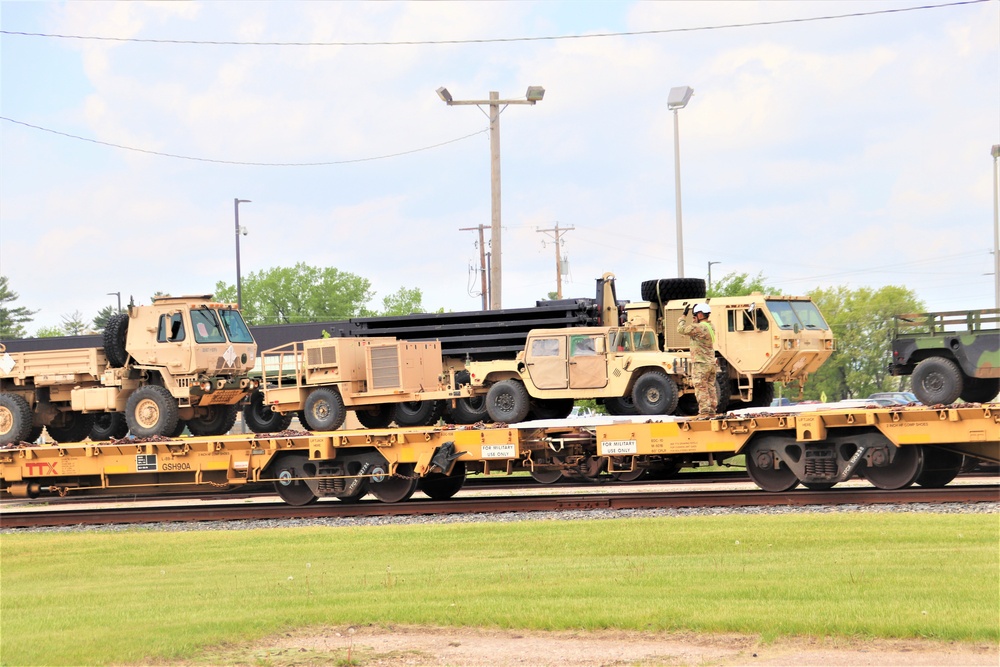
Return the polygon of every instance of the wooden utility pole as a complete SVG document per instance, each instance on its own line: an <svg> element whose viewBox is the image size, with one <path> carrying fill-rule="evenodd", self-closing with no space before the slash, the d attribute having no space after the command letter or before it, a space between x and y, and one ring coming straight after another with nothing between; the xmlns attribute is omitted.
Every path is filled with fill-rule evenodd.
<svg viewBox="0 0 1000 667"><path fill-rule="evenodd" d="M575 227L560 227L557 221L553 229L537 229L537 233L545 233L553 236L555 243L556 273L557 289L557 298L562 300L562 281L561 277L562 273L561 260L561 237L564 233L575 229Z"/></svg>
<svg viewBox="0 0 1000 667"><path fill-rule="evenodd" d="M485 225L480 224L479 226L470 228L460 228L459 231L474 231L478 230L479 234L479 242L478 242L480 258L479 269L481 279L482 307L482 311L490 310L489 303L489 298L487 282L486 254L484 244L484 235Z"/></svg>

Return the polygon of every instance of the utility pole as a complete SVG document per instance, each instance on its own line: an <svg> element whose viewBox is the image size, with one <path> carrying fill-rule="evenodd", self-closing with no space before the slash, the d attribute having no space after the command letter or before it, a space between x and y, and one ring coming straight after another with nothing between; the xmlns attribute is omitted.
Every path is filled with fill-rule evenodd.
<svg viewBox="0 0 1000 667"><path fill-rule="evenodd" d="M711 269L712 265L722 263L719 261L708 261L708 272L707 291L711 293L712 286Z"/></svg>
<svg viewBox="0 0 1000 667"><path fill-rule="evenodd" d="M505 108L509 105L534 105L543 99L545 91L542 86L528 86L524 99L499 99L499 92L491 91L488 100L455 100L447 89L443 87L437 89L438 96L449 106L462 105L474 105L481 108L487 105L490 131L491 167L491 252L494 258L490 268L490 309L496 310L501 308L501 286L502 280L501 257L501 187L500 164L500 121L501 105Z"/></svg>
<svg viewBox="0 0 1000 667"><path fill-rule="evenodd" d="M487 277L486 260L486 256L484 244L484 235L485 225L480 224L479 226L470 228L460 228L459 231L474 231L478 230L479 234L479 242L478 242L480 258L480 270L482 301L482 310L485 311L489 310Z"/></svg>
<svg viewBox="0 0 1000 667"><path fill-rule="evenodd" d="M539 233L551 234L555 241L556 274L557 282L557 298L562 300L562 282L561 277L562 273L561 260L561 236L567 231L572 231L576 227L566 227L560 228L559 224L557 221L553 229L535 229Z"/></svg>

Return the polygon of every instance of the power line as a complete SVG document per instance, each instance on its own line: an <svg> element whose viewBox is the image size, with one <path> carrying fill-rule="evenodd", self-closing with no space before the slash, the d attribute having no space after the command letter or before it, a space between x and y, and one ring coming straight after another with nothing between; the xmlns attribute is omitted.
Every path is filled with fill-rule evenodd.
<svg viewBox="0 0 1000 667"><path fill-rule="evenodd" d="M0 34L35 37L100 41L164 44L235 46L292 46L296 47L347 46L403 46L479 44L548 41L656 35L790 24L910 12L984 3L993 0L959 0L954 2L841 14L776 20L692 27L631 31L524 37L440 40L364 41L304 42L197 40L111 37L88 35L72 35L0 30Z"/></svg>
<svg viewBox="0 0 1000 667"><path fill-rule="evenodd" d="M224 160L174 154L121 145L71 134L43 127L6 117L0 116L2 120L38 130L69 138L115 148L164 157L220 164L248 166L283 167L307 167L341 165L385 159L407 155L440 147L486 133L488 128L437 144L391 154L346 160L303 163L274 163Z"/></svg>

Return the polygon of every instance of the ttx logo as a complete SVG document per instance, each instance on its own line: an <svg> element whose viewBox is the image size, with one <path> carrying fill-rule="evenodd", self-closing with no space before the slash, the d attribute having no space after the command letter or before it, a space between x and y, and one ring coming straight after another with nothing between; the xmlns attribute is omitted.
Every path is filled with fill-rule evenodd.
<svg viewBox="0 0 1000 667"><path fill-rule="evenodd" d="M29 462L25 464L29 476L52 475L57 475L57 462L46 462Z"/></svg>

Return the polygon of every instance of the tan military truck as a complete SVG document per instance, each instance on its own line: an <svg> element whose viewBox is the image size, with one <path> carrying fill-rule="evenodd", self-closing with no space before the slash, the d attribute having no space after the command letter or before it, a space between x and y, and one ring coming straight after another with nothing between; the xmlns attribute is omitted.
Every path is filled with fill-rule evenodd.
<svg viewBox="0 0 1000 667"><path fill-rule="evenodd" d="M297 413L305 427L315 431L336 430L344 424L347 410L353 410L360 423L367 428L383 428L394 422L399 426L418 426L435 424L444 412L445 402L472 396L468 387L456 388L458 368L450 368L443 362L440 343L436 341L407 342L388 337L368 338L323 338L292 343L261 352L260 388L252 393L244 410L244 421L250 429L259 433L282 431Z"/></svg>
<svg viewBox="0 0 1000 667"><path fill-rule="evenodd" d="M749 297L669 299L679 294L703 292L704 282L691 279L670 279L643 283L643 298L654 300L625 304L623 325L585 328L539 330L529 333L524 350L513 360L467 363L474 393L486 393L486 408L492 420L511 423L529 418L561 418L569 414L575 399L597 398L613 414L694 414L698 408L689 374L690 340L676 332L677 321L698 301L712 305L711 321L717 333L716 348L720 369L718 380L720 413L735 402L750 406L768 406L773 397L773 382L802 382L834 352L832 333L814 304L806 297L766 297L758 293Z"/></svg>
<svg viewBox="0 0 1000 667"><path fill-rule="evenodd" d="M104 331L104 347L0 354L0 444L36 440L45 426L57 442L81 441L90 433L97 415L123 412L129 429L135 437L175 436L186 426L194 435L215 435L228 432L235 422L236 408L251 388L247 372L254 367L257 346L238 310L232 305L212 302L210 294L205 296L157 297L150 306L130 305L127 312L112 317Z"/></svg>

